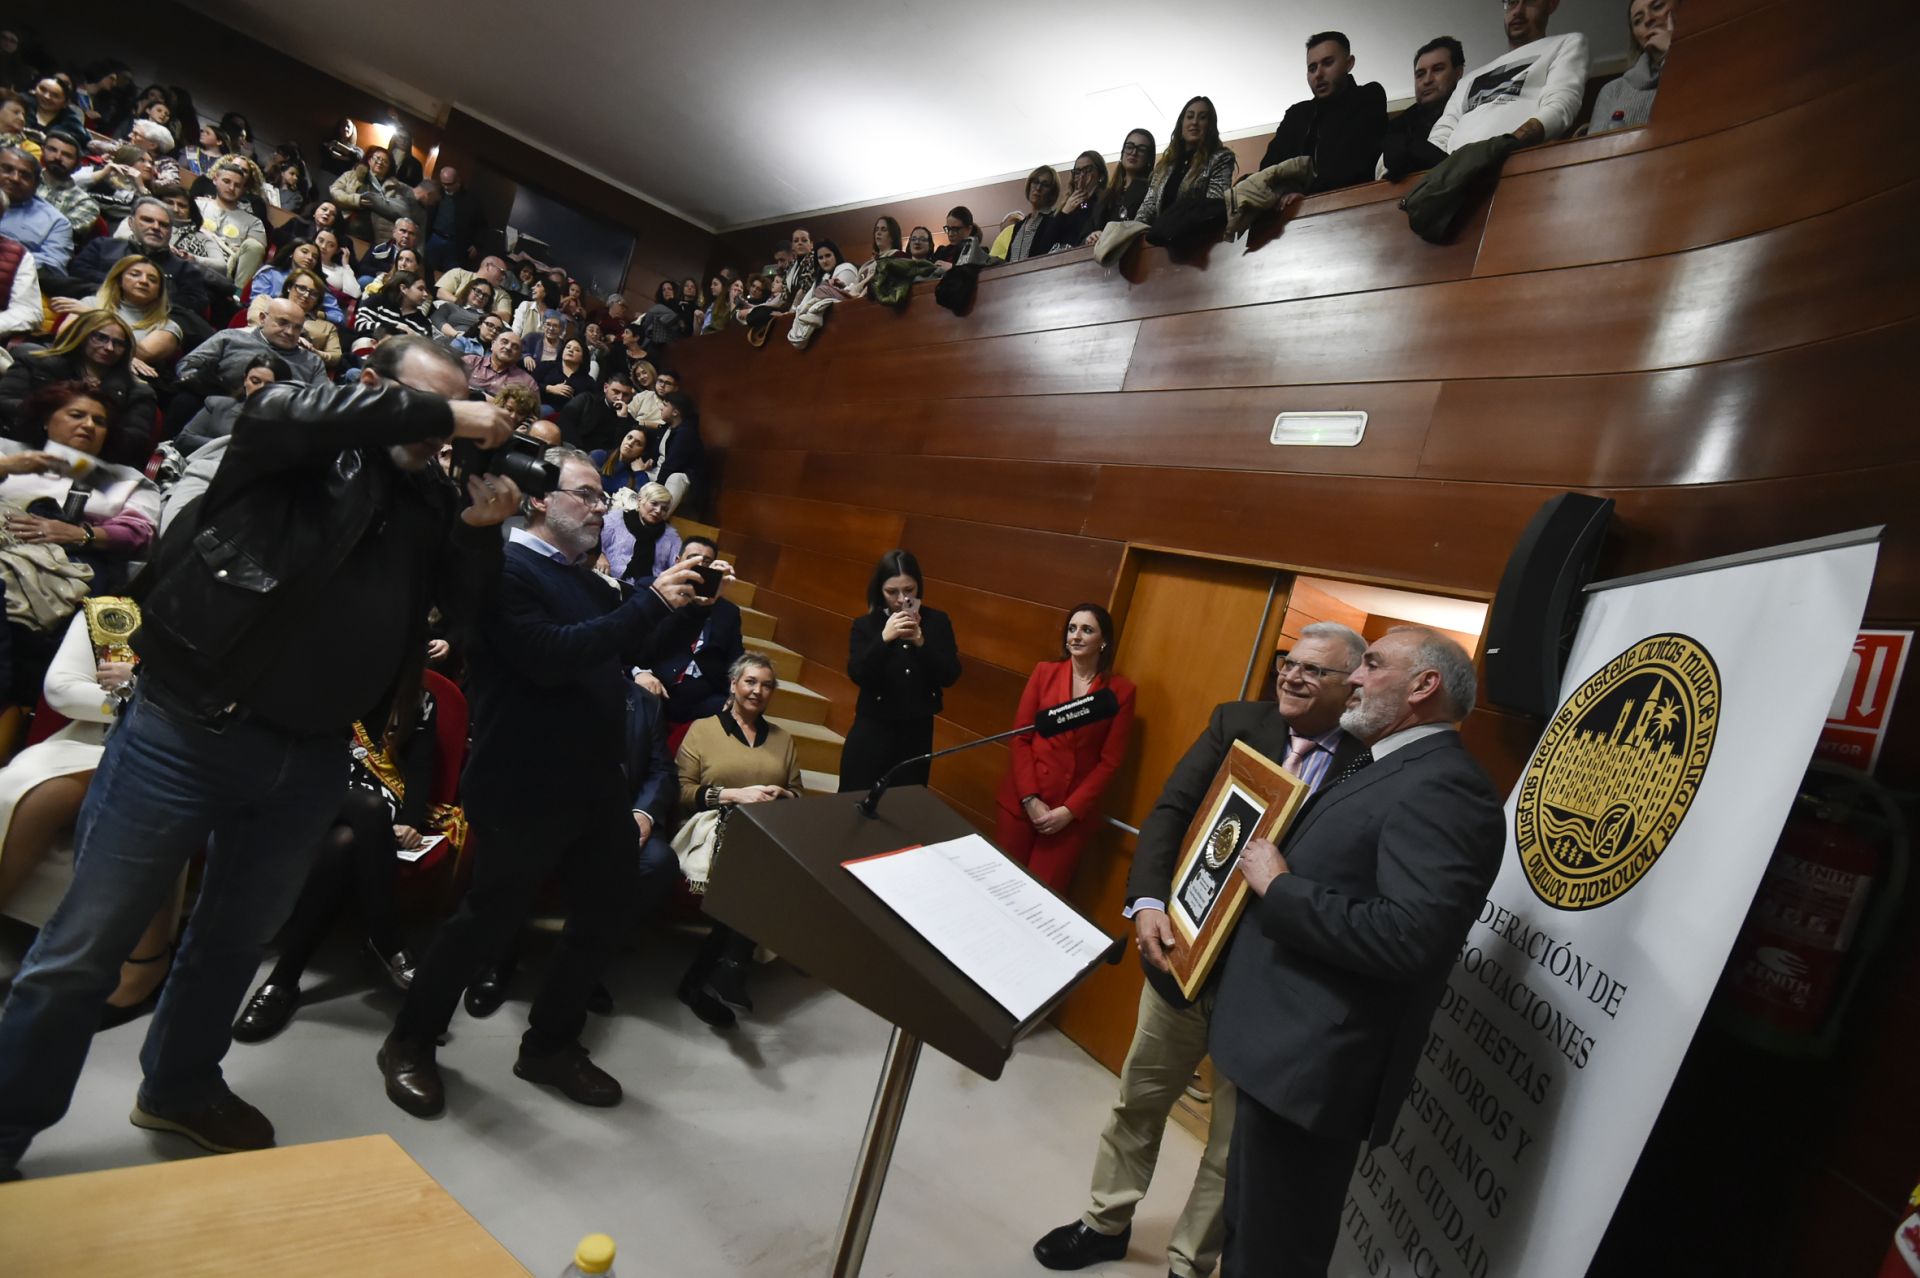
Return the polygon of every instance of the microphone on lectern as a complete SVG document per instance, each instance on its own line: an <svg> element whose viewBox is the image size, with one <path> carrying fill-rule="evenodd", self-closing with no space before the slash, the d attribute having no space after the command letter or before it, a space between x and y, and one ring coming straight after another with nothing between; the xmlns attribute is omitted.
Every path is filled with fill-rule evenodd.
<svg viewBox="0 0 1920 1278"><path fill-rule="evenodd" d="M874 817L878 804L896 774L907 767L978 746L1031 732L1043 737L1050 737L1114 718L1119 710L1118 699L1111 689L1104 688L1061 704L1040 710L1034 722L1008 731L904 760L890 768L874 785L859 807L864 816Z"/></svg>

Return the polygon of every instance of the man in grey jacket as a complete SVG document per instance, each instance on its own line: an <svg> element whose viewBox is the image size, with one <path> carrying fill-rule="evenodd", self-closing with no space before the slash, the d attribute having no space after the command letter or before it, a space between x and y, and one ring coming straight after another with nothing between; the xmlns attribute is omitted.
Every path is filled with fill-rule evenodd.
<svg viewBox="0 0 1920 1278"><path fill-rule="evenodd" d="M226 387L238 384L250 360L259 355L278 356L290 370L289 380L307 386L328 380L323 360L303 341L302 331L305 315L297 302L279 297L269 302L259 328L221 330L182 359L176 373L181 385L202 397L223 392Z"/></svg>
<svg viewBox="0 0 1920 1278"><path fill-rule="evenodd" d="M1345 769L1362 748L1338 726L1349 697L1348 676L1367 646L1362 635L1337 622L1309 624L1276 664L1276 701L1232 701L1216 707L1205 730L1178 763L1142 828L1128 883L1128 908L1148 982L1142 990L1136 1032L1121 1071L1118 1097L1097 1145L1088 1209L1078 1220L1050 1231L1033 1246L1036 1259L1049 1269L1074 1269L1126 1255L1135 1208L1148 1189L1169 1115L1207 1051L1208 1032L1217 993L1217 976L1192 1002L1182 996L1168 969L1175 936L1167 910L1182 841L1225 756L1238 741L1287 766L1315 792ZM1236 1098L1232 1083L1216 1080L1206 1151L1167 1246L1169 1269L1174 1278L1203 1278L1212 1272L1222 1249L1224 1180Z"/></svg>
<svg viewBox="0 0 1920 1278"><path fill-rule="evenodd" d="M1240 867L1255 897L1230 943L1211 1025L1210 1045L1215 1065L1238 1089L1226 1191L1225 1273L1280 1278L1326 1274L1338 1236L1341 1205L1363 1139L1376 1146L1389 1139L1456 952L1497 873L1505 845L1500 797L1461 743L1456 727L1473 706L1476 690L1471 658L1451 639L1427 628L1397 626L1372 644L1347 682L1356 690L1340 725L1369 748L1307 800L1279 846L1254 839L1241 852Z"/></svg>

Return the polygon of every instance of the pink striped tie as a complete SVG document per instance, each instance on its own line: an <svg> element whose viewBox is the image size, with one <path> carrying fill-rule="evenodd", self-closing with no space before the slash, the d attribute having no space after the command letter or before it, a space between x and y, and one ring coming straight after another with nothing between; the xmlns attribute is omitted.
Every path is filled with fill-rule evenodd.
<svg viewBox="0 0 1920 1278"><path fill-rule="evenodd" d="M1296 733L1290 733L1291 749L1283 765L1288 772L1300 777L1306 761L1317 747L1317 743L1313 739L1304 737Z"/></svg>

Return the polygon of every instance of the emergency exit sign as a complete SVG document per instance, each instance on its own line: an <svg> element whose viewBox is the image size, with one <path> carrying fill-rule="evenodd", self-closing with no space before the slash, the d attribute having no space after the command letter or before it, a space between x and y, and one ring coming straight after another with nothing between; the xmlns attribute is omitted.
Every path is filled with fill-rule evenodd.
<svg viewBox="0 0 1920 1278"><path fill-rule="evenodd" d="M1815 751L1815 757L1870 773L1876 765L1914 631L1862 631L1858 635Z"/></svg>

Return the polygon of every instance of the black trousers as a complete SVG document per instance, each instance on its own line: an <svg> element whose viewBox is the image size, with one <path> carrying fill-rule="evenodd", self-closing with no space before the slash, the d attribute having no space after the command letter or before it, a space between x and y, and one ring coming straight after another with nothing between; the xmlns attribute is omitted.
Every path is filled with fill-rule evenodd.
<svg viewBox="0 0 1920 1278"><path fill-rule="evenodd" d="M405 941L395 918L394 882L398 865L392 819L385 802L371 791L350 786L347 798L325 838L283 934L283 947L267 983L297 986L307 964L350 898L355 901L363 931L383 957L402 949Z"/></svg>
<svg viewBox="0 0 1920 1278"><path fill-rule="evenodd" d="M495 960L528 917L546 880L559 877L568 921L532 1007L520 1050L530 1056L550 1054L576 1042L585 1024L591 990L619 939L637 889L638 837L629 807L616 799L555 811L525 824L472 822L475 856L472 884L455 913L442 927L422 961L395 1025L395 1035L428 1042L445 1030L465 988L482 967Z"/></svg>
<svg viewBox="0 0 1920 1278"><path fill-rule="evenodd" d="M1325 1278L1338 1237L1341 1210L1360 1148L1359 1139L1315 1135L1267 1109L1243 1089L1238 1091L1225 1190L1225 1237L1220 1278Z"/></svg>
<svg viewBox="0 0 1920 1278"><path fill-rule="evenodd" d="M902 720L886 720L867 715L857 715L843 746L838 789L840 793L865 792L896 763L932 751L933 721L931 717ZM894 785L924 785L928 783L930 765L924 764L904 770L894 781Z"/></svg>

